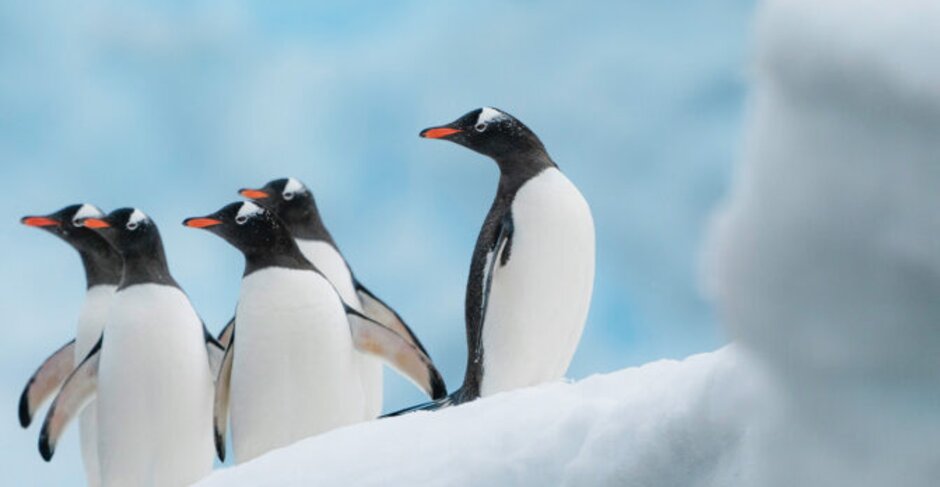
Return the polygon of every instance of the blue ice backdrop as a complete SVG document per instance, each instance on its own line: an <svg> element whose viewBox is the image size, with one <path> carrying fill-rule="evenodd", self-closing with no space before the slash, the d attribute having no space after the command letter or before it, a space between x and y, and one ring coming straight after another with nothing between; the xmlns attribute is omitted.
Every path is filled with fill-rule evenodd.
<svg viewBox="0 0 940 487"><path fill-rule="evenodd" d="M50 466L36 452L37 426L22 432L15 418L20 388L41 359L71 337L84 290L80 262L61 241L17 223L22 214L50 212L73 202L91 202L108 210L123 206L139 206L160 224L173 273L214 332L232 313L243 265L237 252L217 238L180 226L183 217L205 213L237 199L236 189L284 176L296 176L313 188L326 222L360 279L399 311L425 343L452 389L461 383L465 359L463 312L464 287L474 239L493 195L498 173L494 163L456 145L417 138L420 128L448 121L480 105L494 105L515 114L538 133L559 165L580 188L593 208L597 230L597 273L592 311L568 376L578 378L651 360L713 349L725 341L697 284L698 250L711 211L726 188L741 129L751 1L575 2L490 1L454 2L125 2L96 0L87 2L47 1L0 3L0 256L0 302L4 315L0 355L0 467L9 485L79 485L81 480L75 430L69 433ZM423 400L409 384L387 373L387 410Z"/></svg>

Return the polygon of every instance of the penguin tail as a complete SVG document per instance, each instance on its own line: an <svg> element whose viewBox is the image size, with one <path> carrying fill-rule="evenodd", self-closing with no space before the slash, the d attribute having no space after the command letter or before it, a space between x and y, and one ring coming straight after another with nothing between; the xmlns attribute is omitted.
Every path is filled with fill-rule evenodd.
<svg viewBox="0 0 940 487"><path fill-rule="evenodd" d="M400 416L420 411L434 411L454 405L452 395L449 395L442 398L425 403L409 407L393 412L382 415L380 418L387 418Z"/></svg>
<svg viewBox="0 0 940 487"><path fill-rule="evenodd" d="M400 416L421 411L434 411L458 405L465 401L462 398L462 389L458 389L449 395L432 401L406 408L380 416L380 419Z"/></svg>

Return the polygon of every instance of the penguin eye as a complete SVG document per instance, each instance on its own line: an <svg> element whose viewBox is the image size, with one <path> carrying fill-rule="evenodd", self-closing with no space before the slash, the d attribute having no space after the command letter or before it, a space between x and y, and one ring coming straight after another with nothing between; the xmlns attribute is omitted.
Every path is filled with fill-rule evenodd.
<svg viewBox="0 0 940 487"><path fill-rule="evenodd" d="M282 195L285 200L291 200L295 196L294 192L288 191L289 192L284 192L283 195Z"/></svg>
<svg viewBox="0 0 940 487"><path fill-rule="evenodd" d="M475 130L479 132L482 132L486 130L488 126L486 123L479 123L475 125Z"/></svg>
<svg viewBox="0 0 940 487"><path fill-rule="evenodd" d="M72 225L76 227L82 227L83 225L82 221L81 220L76 218L72 220Z"/></svg>
<svg viewBox="0 0 940 487"><path fill-rule="evenodd" d="M248 219L246 216L237 216L235 220L237 224L242 225L246 223Z"/></svg>
<svg viewBox="0 0 940 487"><path fill-rule="evenodd" d="M138 227L138 223L136 222L128 222L126 225L126 229L132 231L137 229Z"/></svg>

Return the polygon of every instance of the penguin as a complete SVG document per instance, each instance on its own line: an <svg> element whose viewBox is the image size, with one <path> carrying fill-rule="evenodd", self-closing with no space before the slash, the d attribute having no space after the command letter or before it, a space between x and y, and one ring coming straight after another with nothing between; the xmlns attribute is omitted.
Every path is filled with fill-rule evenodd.
<svg viewBox="0 0 940 487"><path fill-rule="evenodd" d="M40 436L39 449L44 459L51 460L58 439L71 419L92 396L96 397L100 475L103 487L131 485L172 486L189 485L210 473L213 463L212 409L214 388L209 349L220 350L211 338L187 297L170 273L158 227L148 216L138 209L122 208L102 218L88 218L81 220L85 227L95 231L116 249L123 261L122 277L115 292L104 333L98 342L65 382L47 414Z"/></svg>
<svg viewBox="0 0 940 487"><path fill-rule="evenodd" d="M366 288L355 276L323 222L312 193L303 183L294 178L283 178L270 181L260 189L241 189L238 193L271 211L286 223L303 255L331 282L344 301L353 308L396 332L426 355L431 356L398 313ZM363 384L367 397L365 419L373 419L381 413L383 398L382 365L377 359L364 354L363 359Z"/></svg>
<svg viewBox="0 0 940 487"><path fill-rule="evenodd" d="M19 419L22 427L27 428L39 407L55 393L73 370L96 344L103 330L114 293L121 277L122 263L120 256L107 242L93 231L84 227L81 221L85 218L105 216L100 209L90 204L74 204L47 215L22 217L21 222L25 225L45 230L62 239L78 252L84 268L86 283L86 293L78 319L75 339L68 342L47 358L30 378L22 393L19 404ZM96 409L93 400L82 412L79 419L80 444L87 485L94 487L99 485L96 427Z"/></svg>
<svg viewBox="0 0 940 487"><path fill-rule="evenodd" d="M211 215L185 219L184 226L206 230L228 242L244 255L245 265L231 338L216 384L215 411L216 445L219 458L225 459L226 423L230 412L235 463L248 461L270 450L288 445L301 439L362 420L361 411L366 398L362 390L357 350L382 357L433 397L444 396L443 380L425 353L396 333L344 303L334 285L301 253L285 223L270 211L250 201L229 204Z"/></svg>
<svg viewBox="0 0 940 487"><path fill-rule="evenodd" d="M433 409L562 378L578 345L589 310L595 270L595 232L591 211L583 196L552 160L539 138L524 124L507 112L485 106L468 113L449 124L420 131L420 137L451 141L495 160L500 172L496 195L482 226L472 256L465 301L465 315L468 346L468 358L463 386L445 400L394 413Z"/></svg>

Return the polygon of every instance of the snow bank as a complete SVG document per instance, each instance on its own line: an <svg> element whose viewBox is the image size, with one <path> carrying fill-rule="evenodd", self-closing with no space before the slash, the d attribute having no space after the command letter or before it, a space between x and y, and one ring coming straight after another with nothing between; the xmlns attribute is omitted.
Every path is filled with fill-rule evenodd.
<svg viewBox="0 0 940 487"><path fill-rule="evenodd" d="M712 236L708 277L722 320L742 345L749 348L771 372L779 400L768 404L754 425L753 463L743 470L751 485L940 485L940 67L935 58L940 49L940 3L933 1L783 0L766 2L758 21L758 60L747 144L733 194Z"/></svg>
<svg viewBox="0 0 940 487"><path fill-rule="evenodd" d="M421 414L360 425L305 441L235 469L219 472L201 485L429 485L834 486L931 486L940 484L940 62L940 2L912 0L770 0L763 6L757 23L758 53L747 143L733 193L716 223L706 251L706 282L722 319L738 344L680 362L659 362L572 384L555 384L509 393L434 414Z"/></svg>
<svg viewBox="0 0 940 487"><path fill-rule="evenodd" d="M268 454L242 466L217 472L199 486L416 485L670 485L681 486L727 485L736 473L746 411L746 395L728 395L727 390L744 391L750 380L740 375L741 354L731 346L717 352L695 356L683 361L660 361L606 375L593 376L575 384L555 383L492 397L435 413L420 413L353 426L313 438Z"/></svg>

